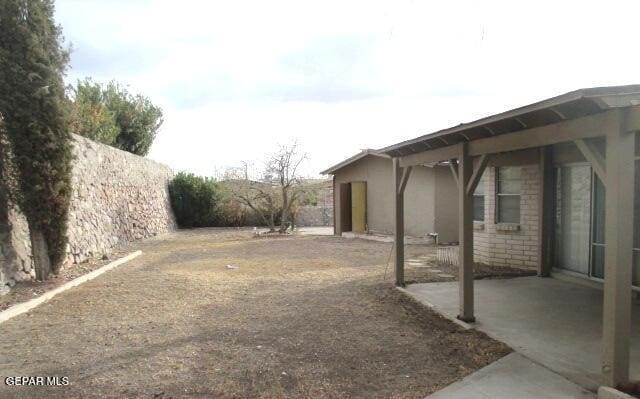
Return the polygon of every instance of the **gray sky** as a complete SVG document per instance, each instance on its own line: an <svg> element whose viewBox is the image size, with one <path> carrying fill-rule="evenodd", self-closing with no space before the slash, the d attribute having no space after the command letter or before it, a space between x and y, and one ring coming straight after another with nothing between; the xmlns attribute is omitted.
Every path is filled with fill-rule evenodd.
<svg viewBox="0 0 640 399"><path fill-rule="evenodd" d="M305 173L311 176L366 147L376 148L583 87L640 83L640 52L638 46L639 1L528 1L450 1L226 1L58 0L56 17L73 48L68 83L87 76L105 82L114 79L147 96L164 110L165 122L148 156L177 169L208 175L246 160L261 164L265 153L273 150L277 144L297 139L309 156Z"/></svg>

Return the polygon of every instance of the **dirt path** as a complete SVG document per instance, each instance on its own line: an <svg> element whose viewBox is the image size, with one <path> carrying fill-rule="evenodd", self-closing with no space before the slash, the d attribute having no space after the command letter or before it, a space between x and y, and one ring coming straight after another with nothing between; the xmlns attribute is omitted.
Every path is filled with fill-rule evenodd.
<svg viewBox="0 0 640 399"><path fill-rule="evenodd" d="M0 397L116 397L180 398L367 397L421 398L508 353L510 349L475 331L462 331L454 324L409 301L391 286L391 269L382 281L391 244L327 237L252 238L250 233L219 230L196 230L173 234L140 244L145 254L132 262L65 293L33 311L0 325L0 373L3 379L8 376L67 376L71 384L63 387L10 387L0 384ZM410 246L410 256L426 253L428 247ZM233 270L227 268L228 263L239 267Z"/></svg>

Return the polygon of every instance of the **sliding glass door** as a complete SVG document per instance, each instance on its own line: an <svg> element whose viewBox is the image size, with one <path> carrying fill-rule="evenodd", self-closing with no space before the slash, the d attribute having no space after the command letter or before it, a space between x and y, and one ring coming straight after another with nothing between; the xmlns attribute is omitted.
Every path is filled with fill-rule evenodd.
<svg viewBox="0 0 640 399"><path fill-rule="evenodd" d="M557 178L556 207L556 242L555 252L556 258L555 267L586 275L589 275L591 207L591 181L592 175L590 166L586 164L569 164L558 168Z"/></svg>
<svg viewBox="0 0 640 399"><path fill-rule="evenodd" d="M588 164L570 164L557 167L556 213L555 267L598 279L604 279L605 233L605 187L602 181L592 170ZM634 286L640 286L640 160L637 160L635 166L634 225L633 274L632 281Z"/></svg>

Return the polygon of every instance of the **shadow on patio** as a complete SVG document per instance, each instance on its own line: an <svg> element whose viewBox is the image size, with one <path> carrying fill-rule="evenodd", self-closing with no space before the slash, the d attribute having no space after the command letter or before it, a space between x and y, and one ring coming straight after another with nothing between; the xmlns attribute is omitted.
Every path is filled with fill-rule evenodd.
<svg viewBox="0 0 640 399"><path fill-rule="evenodd" d="M482 280L475 281L476 322L474 327L507 344L517 351L587 389L594 390L603 383L600 369L602 346L602 308L603 294L601 290L551 278L523 277L510 279ZM405 290L414 297L449 318L455 319L459 309L458 282L411 284ZM640 379L640 303L634 300L632 311L631 363L630 372L631 379Z"/></svg>

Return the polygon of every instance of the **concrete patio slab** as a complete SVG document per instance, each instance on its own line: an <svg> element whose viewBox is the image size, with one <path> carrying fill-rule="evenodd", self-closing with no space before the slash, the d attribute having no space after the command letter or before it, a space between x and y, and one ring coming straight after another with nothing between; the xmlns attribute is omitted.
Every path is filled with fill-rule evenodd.
<svg viewBox="0 0 640 399"><path fill-rule="evenodd" d="M333 227L331 226L309 226L303 227L296 228L295 233L302 235L311 235L330 236L334 234Z"/></svg>
<svg viewBox="0 0 640 399"><path fill-rule="evenodd" d="M552 278L523 277L510 279L480 280L475 281L476 322L472 326L509 345L520 353L588 389L594 391L602 384L600 371L602 323L602 290ZM455 319L458 312L458 282L445 282L408 285L406 292L449 318ZM640 305L634 300L632 311L631 379L640 379Z"/></svg>
<svg viewBox="0 0 640 399"><path fill-rule="evenodd" d="M461 380L427 397L429 399L543 399L562 399L573 398L595 399L596 395L559 375L517 353L511 353L503 358L483 368Z"/></svg>

